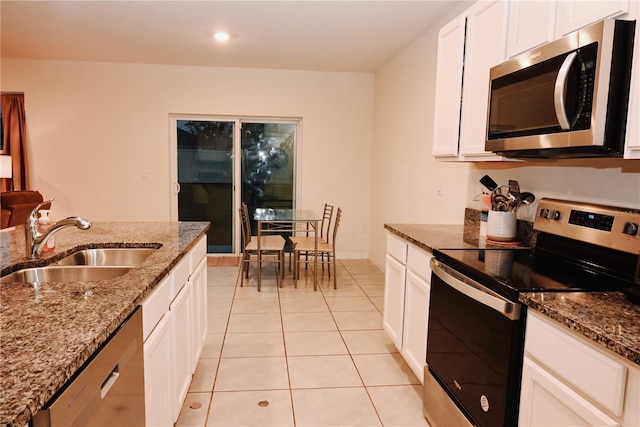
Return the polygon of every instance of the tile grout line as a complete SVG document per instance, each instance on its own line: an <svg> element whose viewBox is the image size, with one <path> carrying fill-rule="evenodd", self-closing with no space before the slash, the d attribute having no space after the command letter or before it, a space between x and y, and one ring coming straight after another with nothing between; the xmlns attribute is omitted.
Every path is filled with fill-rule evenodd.
<svg viewBox="0 0 640 427"><path fill-rule="evenodd" d="M209 420L209 415L211 410L214 394L215 387L218 377L220 367L222 360L222 354L224 347L229 326L231 314L235 300L238 285L237 277L235 282L233 293L225 327L224 335L220 349L214 379L212 386L211 393L206 414L204 421L204 427L206 427ZM242 263L240 263L240 273L242 273ZM207 299L208 297L208 291L207 293Z"/></svg>
<svg viewBox="0 0 640 427"><path fill-rule="evenodd" d="M324 292L322 292L324 298L330 313L336 325L338 331L349 356L359 377L365 392L368 398L381 426L385 426L380 415L371 396L360 371L357 365L344 337L343 332L338 326L338 324L333 315L333 311L327 301ZM344 268L351 278L356 284L361 291L368 297L358 282L353 276L353 275L344 264L340 261L340 265ZM337 268L334 272L337 281Z"/></svg>

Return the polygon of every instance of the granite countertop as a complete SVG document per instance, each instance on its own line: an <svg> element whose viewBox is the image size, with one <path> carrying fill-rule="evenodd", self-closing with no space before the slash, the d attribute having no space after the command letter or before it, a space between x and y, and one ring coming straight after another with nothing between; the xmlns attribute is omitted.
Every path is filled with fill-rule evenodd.
<svg viewBox="0 0 640 427"><path fill-rule="evenodd" d="M83 231L70 227L56 233L56 250L35 262L28 261L25 255L24 231L22 225L11 231L0 232L0 269L3 276L18 269L52 263L75 251L90 248L119 247L161 247L141 264L119 278L94 282L60 283L42 283L37 290L31 285L16 283L0 284L0 425L23 426L71 377L144 299L209 228L209 223L201 222L99 222L93 224L90 230Z"/></svg>
<svg viewBox="0 0 640 427"><path fill-rule="evenodd" d="M528 306L529 310L535 310L636 364L640 365L640 305L630 303L621 292L565 292L561 293L549 292L520 294L519 300ZM385 224L384 229L430 252L434 249L458 249L491 247L469 227L463 225L398 224Z"/></svg>
<svg viewBox="0 0 640 427"><path fill-rule="evenodd" d="M402 238L427 251L431 252L435 249L466 249L508 247L513 248L526 248L530 247L526 242L516 245L502 245L496 242L487 242L485 237L478 236L477 230L463 225L437 224L384 224L385 229Z"/></svg>

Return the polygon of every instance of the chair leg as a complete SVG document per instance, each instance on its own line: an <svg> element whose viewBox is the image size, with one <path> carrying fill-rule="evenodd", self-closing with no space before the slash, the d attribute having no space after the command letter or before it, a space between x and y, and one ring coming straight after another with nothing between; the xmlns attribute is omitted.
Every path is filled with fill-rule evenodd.
<svg viewBox="0 0 640 427"><path fill-rule="evenodd" d="M284 251L279 251L278 254L278 259L276 271L276 281L280 288L284 287L283 286L284 272L284 263L283 265L284 257Z"/></svg>
<svg viewBox="0 0 640 427"><path fill-rule="evenodd" d="M248 267L246 263L246 256L243 252L243 254L240 261L240 268L239 272L240 276L240 287L243 287L243 283L247 267Z"/></svg>
<svg viewBox="0 0 640 427"><path fill-rule="evenodd" d="M333 260L334 272L334 289L337 289L337 273L336 260L335 253L333 253L332 256Z"/></svg>

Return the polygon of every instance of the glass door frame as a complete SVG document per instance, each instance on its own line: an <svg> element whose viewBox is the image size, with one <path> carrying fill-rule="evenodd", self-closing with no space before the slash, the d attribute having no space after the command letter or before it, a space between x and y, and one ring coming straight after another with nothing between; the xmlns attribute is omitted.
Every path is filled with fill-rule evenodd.
<svg viewBox="0 0 640 427"><path fill-rule="evenodd" d="M234 122L234 128L233 139L234 143L233 152L233 194L234 214L241 205L241 135L243 123L269 123L290 124L295 125L295 155L293 191L293 205L295 210L299 199L301 201L301 173L302 145L302 118L281 118L275 117L241 116L209 115L203 114L169 114L169 146L170 180L169 184L170 198L170 220L174 222L178 221L178 194L180 190L178 179L178 161L177 124L179 120L209 121ZM214 254L207 254L212 256L219 255L239 255L241 251L241 236L238 215L232 215L232 223L233 249L232 253Z"/></svg>

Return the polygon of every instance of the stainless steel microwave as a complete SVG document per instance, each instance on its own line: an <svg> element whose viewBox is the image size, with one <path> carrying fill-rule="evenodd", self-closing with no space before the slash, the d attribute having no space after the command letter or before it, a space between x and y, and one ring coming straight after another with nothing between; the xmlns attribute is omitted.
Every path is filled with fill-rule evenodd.
<svg viewBox="0 0 640 427"><path fill-rule="evenodd" d="M624 150L635 30L635 21L604 20L514 57L490 70L488 112L485 149L515 158L553 158L621 156Z"/></svg>

